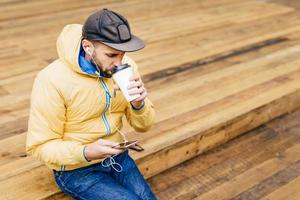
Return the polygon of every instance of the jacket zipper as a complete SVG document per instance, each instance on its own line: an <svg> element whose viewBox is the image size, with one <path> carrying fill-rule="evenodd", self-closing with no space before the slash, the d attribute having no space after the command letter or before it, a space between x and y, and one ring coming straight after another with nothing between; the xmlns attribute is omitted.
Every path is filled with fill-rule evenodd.
<svg viewBox="0 0 300 200"><path fill-rule="evenodd" d="M109 109L111 97L110 93L106 85L103 80L104 79L100 79L100 82L106 93L105 97L106 95L105 107L101 115L102 118L104 122L106 129L106 135L109 135L111 133L111 129L108 122L106 115L106 111Z"/></svg>

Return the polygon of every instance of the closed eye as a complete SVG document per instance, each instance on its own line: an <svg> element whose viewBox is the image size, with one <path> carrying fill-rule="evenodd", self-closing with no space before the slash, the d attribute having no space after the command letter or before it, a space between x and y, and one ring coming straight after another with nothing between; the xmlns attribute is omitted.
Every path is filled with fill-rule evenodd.
<svg viewBox="0 0 300 200"><path fill-rule="evenodd" d="M107 56L112 58L118 56L118 54L106 54Z"/></svg>

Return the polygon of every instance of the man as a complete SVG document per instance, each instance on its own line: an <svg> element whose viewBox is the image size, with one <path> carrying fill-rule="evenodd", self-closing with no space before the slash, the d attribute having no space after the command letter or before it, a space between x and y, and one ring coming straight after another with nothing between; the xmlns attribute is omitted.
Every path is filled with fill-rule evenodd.
<svg viewBox="0 0 300 200"><path fill-rule="evenodd" d="M154 121L154 110L151 102L147 97L147 92L141 79L137 72L135 62L123 54L127 52L136 51L144 47L142 40L131 34L129 24L123 16L107 9L103 9L89 16L83 26L77 24L67 25L60 34L57 41L57 49L59 58L41 71L37 76L33 85L26 150L37 159L42 161L54 171L55 180L62 191L77 199L104 199L115 200L156 199L126 149L114 147L126 139L120 130L122 126L122 117L126 116L128 122L135 130L140 132L148 130ZM129 87L130 95L141 94L138 98L128 103L120 91L116 91L114 81L111 77L114 69L125 63L131 65L136 72Z"/></svg>

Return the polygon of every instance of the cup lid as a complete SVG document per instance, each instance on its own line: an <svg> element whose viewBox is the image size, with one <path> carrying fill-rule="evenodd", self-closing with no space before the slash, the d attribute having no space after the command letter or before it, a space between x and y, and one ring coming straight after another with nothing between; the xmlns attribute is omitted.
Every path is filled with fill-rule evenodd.
<svg viewBox="0 0 300 200"><path fill-rule="evenodd" d="M115 67L112 71L113 74L119 72L117 71L121 71L129 67L132 67L130 65L126 63L127 64L118 65L120 66Z"/></svg>

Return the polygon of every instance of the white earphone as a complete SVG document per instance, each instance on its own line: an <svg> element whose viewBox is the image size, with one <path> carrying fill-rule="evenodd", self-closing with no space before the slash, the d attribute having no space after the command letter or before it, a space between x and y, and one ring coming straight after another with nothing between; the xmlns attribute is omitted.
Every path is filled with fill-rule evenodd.
<svg viewBox="0 0 300 200"><path fill-rule="evenodd" d="M86 50L89 55L91 55L92 54L89 47L87 47Z"/></svg>

